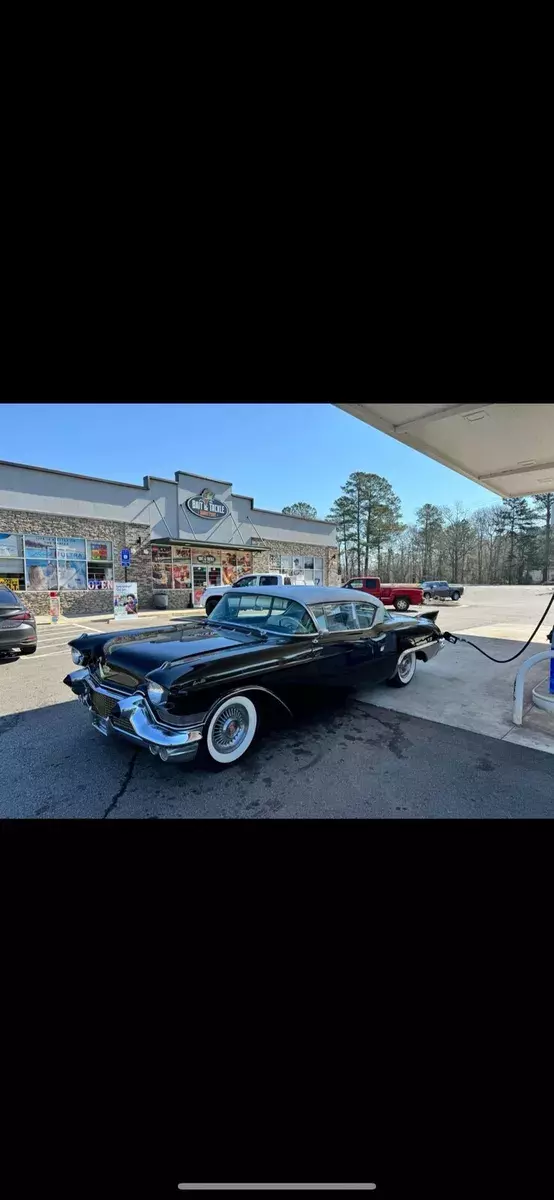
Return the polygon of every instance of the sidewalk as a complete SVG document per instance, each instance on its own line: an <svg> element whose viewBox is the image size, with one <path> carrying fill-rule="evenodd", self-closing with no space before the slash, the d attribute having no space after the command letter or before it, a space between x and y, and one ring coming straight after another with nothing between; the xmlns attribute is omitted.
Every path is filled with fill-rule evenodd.
<svg viewBox="0 0 554 1200"><path fill-rule="evenodd" d="M201 608L178 610L169 609L165 610L157 609L139 611L138 617L117 618L118 624L128 622L133 623L137 620L150 619L154 617L164 617L169 621L175 617L183 618L205 616L205 611ZM61 615L56 623L59 626L82 622L90 623L95 622L115 621L113 610L102 614L67 616ZM50 615L42 614L35 617L37 626L53 625Z"/></svg>

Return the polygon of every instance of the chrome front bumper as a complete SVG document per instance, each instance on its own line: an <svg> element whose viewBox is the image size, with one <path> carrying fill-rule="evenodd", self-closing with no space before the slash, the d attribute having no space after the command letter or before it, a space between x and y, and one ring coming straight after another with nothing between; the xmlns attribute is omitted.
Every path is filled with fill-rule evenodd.
<svg viewBox="0 0 554 1200"><path fill-rule="evenodd" d="M202 737L201 727L177 729L156 720L143 694L138 692L130 695L100 685L94 680L87 668L81 668L65 677L64 681L78 697L80 701L91 713L93 727L104 736L116 735L141 746L165 761L169 759L188 760L195 757Z"/></svg>

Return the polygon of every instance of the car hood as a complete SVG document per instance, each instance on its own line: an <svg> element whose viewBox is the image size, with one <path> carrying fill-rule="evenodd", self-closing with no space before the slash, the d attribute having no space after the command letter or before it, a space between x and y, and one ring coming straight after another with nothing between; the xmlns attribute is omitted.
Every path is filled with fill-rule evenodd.
<svg viewBox="0 0 554 1200"><path fill-rule="evenodd" d="M101 661L103 675L109 683L133 690L146 676L150 677L167 663L170 667L179 662L197 662L205 657L230 651L249 651L252 647L251 637L239 630L225 630L211 626L205 619L188 620L186 625L178 623L139 631L129 630L121 633L84 635L71 641L69 645L89 654L93 663ZM255 645L259 645L258 639L254 639Z"/></svg>
<svg viewBox="0 0 554 1200"><path fill-rule="evenodd" d="M132 670L135 674L137 667L144 676L161 667L164 663L205 654L218 653L244 645L245 636L239 632L210 628L207 623L194 623L194 625L165 627L117 635L105 644L104 654L106 665Z"/></svg>

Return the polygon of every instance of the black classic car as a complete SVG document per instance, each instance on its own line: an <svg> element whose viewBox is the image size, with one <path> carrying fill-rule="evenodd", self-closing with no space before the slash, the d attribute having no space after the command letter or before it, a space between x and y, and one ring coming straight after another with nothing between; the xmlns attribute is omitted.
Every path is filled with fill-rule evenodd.
<svg viewBox="0 0 554 1200"><path fill-rule="evenodd" d="M210 616L136 632L84 634L70 642L74 662L80 666L64 680L90 712L94 727L103 734L121 736L163 758L182 761L199 755L210 765L226 766L239 760L251 746L262 720L278 711L292 716L308 697L326 688L348 688L383 680L396 687L407 687L414 675L417 659L426 662L444 645L434 611L421 616L390 615L377 598L328 587L278 586L234 589L225 593Z"/></svg>

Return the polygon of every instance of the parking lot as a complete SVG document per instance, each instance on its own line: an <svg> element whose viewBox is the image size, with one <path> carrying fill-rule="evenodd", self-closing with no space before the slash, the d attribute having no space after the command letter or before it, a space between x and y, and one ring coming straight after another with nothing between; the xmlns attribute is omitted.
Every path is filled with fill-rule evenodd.
<svg viewBox="0 0 554 1200"><path fill-rule="evenodd" d="M294 725L265 731L250 757L226 771L215 775L191 765L166 763L114 738L107 740L93 730L88 715L62 681L72 665L67 639L83 631L113 630L113 624L80 618L75 624L39 625L39 651L27 658L0 659L0 745L2 752L0 816L11 818L176 818L465 817L551 817L554 806L554 756L547 751L549 717L545 715L544 748L536 749L494 732L490 737L463 723L463 704L457 714L454 699L447 721L437 711L437 691L448 688L449 666L452 662L451 699L459 689L469 695L477 653L467 647L448 647L428 666L419 665L413 685L399 693L382 686L320 708ZM438 624L455 632L464 631L481 645L500 644L506 657L527 638L547 604L549 588L537 586L529 588L468 588L460 603L443 605ZM547 648L545 636L553 622L552 611L528 653ZM502 701L521 659L497 686ZM139 622L143 625L166 623L172 616L162 614ZM418 711L405 711L410 702Z"/></svg>

